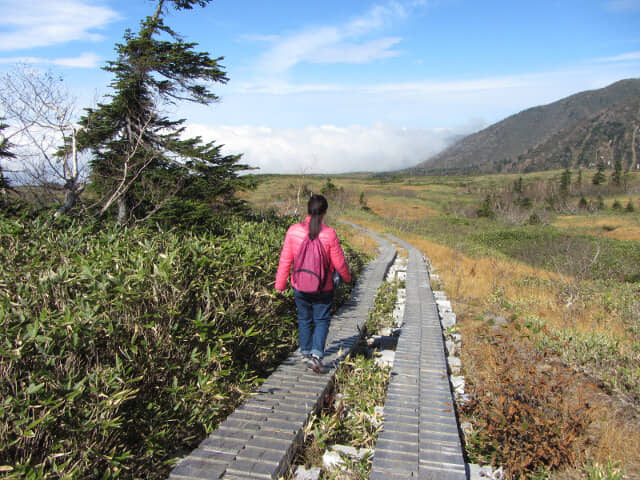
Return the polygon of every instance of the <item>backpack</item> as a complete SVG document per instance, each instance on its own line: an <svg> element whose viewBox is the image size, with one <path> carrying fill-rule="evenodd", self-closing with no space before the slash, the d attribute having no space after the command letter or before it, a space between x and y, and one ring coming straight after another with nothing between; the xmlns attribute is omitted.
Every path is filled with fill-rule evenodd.
<svg viewBox="0 0 640 480"><path fill-rule="evenodd" d="M309 293L319 293L325 284L330 270L330 262L323 245L320 241L319 236L312 240L306 235L293 261L293 269L292 278L296 289L302 292Z"/></svg>

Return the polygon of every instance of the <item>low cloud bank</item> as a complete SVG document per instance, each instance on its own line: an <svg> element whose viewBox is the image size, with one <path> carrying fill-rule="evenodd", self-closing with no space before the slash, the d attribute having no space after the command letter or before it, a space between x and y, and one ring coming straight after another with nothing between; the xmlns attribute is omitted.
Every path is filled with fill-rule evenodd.
<svg viewBox="0 0 640 480"><path fill-rule="evenodd" d="M259 168L258 173L342 173L362 171L378 172L396 170L414 166L445 148L461 135L469 134L485 126L479 121L475 121L456 129L431 129L400 127L382 123L367 127L358 125L343 127L329 125L279 129L256 126L210 126L193 124L188 127L186 134L190 136L200 135L205 141L214 140L219 144L224 144L223 153L228 154L243 153L243 163Z"/></svg>

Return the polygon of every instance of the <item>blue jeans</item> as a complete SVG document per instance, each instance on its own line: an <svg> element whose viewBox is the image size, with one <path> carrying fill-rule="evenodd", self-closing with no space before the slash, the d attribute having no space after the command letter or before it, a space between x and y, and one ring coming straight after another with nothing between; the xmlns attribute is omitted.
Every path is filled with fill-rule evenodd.
<svg viewBox="0 0 640 480"><path fill-rule="evenodd" d="M294 289L294 298L297 306L299 326L299 342L301 353L305 355L311 354L321 359L324 355L324 348L330 322L330 311L333 300L333 290L314 294L306 293Z"/></svg>

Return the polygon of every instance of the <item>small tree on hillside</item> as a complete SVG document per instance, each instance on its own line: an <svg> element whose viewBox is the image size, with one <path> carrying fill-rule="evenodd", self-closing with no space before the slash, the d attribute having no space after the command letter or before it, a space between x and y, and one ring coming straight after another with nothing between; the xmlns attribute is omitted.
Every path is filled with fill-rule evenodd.
<svg viewBox="0 0 640 480"><path fill-rule="evenodd" d="M623 172L622 165L620 158L617 158L615 162L614 170L611 175L611 181L614 185L618 187L622 185L622 176Z"/></svg>
<svg viewBox="0 0 640 480"><path fill-rule="evenodd" d="M560 187L559 185L560 195L565 199L569 194L569 190L571 183L571 172L568 168L563 171L560 180Z"/></svg>
<svg viewBox="0 0 640 480"><path fill-rule="evenodd" d="M583 196L582 196L579 201L578 206L579 209L584 210L588 209L589 205L585 197Z"/></svg>
<svg viewBox="0 0 640 480"><path fill-rule="evenodd" d="M598 163L597 167L597 170L592 179L593 186L594 185L599 185L603 183L606 179L606 177L604 173L605 169L605 166L603 161L602 160Z"/></svg>
<svg viewBox="0 0 640 480"><path fill-rule="evenodd" d="M118 60L109 62L104 69L115 76L111 84L113 92L109 97L110 101L88 110L81 123L87 129L81 143L92 152L92 187L100 197L100 215L105 213L116 204L119 225L150 216L176 198L186 201L209 202L216 198L229 198L237 187L248 186L248 177L239 177L238 172L249 167L238 164L240 155L221 155L220 147L210 143L203 144L200 138L182 139L184 120L170 120L161 113L162 106L185 100L206 105L214 102L219 98L209 90L210 82L226 83L228 79L218 62L223 58L212 59L207 52L194 52L195 43L187 43L162 20L169 8L179 11L197 6L204 7L211 0L157 0L155 13L142 21L139 33L125 32L124 43L116 45Z"/></svg>
<svg viewBox="0 0 640 480"><path fill-rule="evenodd" d="M515 181L514 182L513 187L513 191L518 194L522 194L523 192L523 181L522 177L520 177Z"/></svg>

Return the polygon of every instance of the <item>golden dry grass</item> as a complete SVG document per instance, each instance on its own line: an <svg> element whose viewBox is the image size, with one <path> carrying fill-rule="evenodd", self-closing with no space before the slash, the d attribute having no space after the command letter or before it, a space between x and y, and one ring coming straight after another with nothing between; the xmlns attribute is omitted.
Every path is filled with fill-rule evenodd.
<svg viewBox="0 0 640 480"><path fill-rule="evenodd" d="M607 334L622 337L626 332L615 316L607 314L602 305L595 303L578 307L567 305L567 297L559 294L561 284L570 289L572 279L515 262L490 258L470 258L451 248L427 240L417 235L399 234L402 238L422 251L431 261L457 314L465 345L463 359L466 371L488 384L497 381L499 370L508 359L502 358L492 344L478 340L486 336L487 318L493 315L509 316L515 312L524 312L527 317L535 316L543 320L548 328L565 328L569 326L583 332ZM619 462L626 474L640 473L637 454L640 449L640 431L637 418L633 421L624 418L626 406L602 392L587 376L566 374L567 369L548 363L540 368L560 369L567 378L564 408L585 403L591 423L589 437L579 440L588 444L587 450L591 461L604 465L609 461ZM585 473L581 466L559 472L559 478L576 479ZM381 223L358 221L364 226L375 231L385 231ZM504 333L528 344L517 329L511 328ZM542 282L530 282L537 278Z"/></svg>
<svg viewBox="0 0 640 480"><path fill-rule="evenodd" d="M601 218L592 218L588 216L583 216L569 216L559 217L554 223L555 226L579 230L587 234L605 237L620 240L625 240L640 241L640 223L636 220L617 217Z"/></svg>
<svg viewBox="0 0 640 480"><path fill-rule="evenodd" d="M431 261L453 303L459 303L459 310L475 316L491 313L495 315L511 315L525 312L528 317L536 317L544 321L548 328L561 329L569 327L588 333L597 333L623 337L625 332L624 326L605 311L603 306L597 303L580 304L572 303L570 296L573 279L516 262L486 257L478 258L471 258L454 249L427 240L417 235L403 234L404 239L422 251ZM384 230L383 225L369 222L366 227L375 230ZM564 286L567 291L566 295L559 293L558 286ZM512 309L503 311L501 305L508 305Z"/></svg>
<svg viewBox="0 0 640 480"><path fill-rule="evenodd" d="M335 227L338 232L339 237L344 240L349 242L349 244L356 248L360 249L371 255L376 256L379 246L375 239L359 230L340 223L336 223Z"/></svg>
<svg viewBox="0 0 640 480"><path fill-rule="evenodd" d="M367 205L371 210L380 215L386 217L400 217L409 220L417 220L432 215L438 214L439 212L419 204L411 203L404 201L395 199L391 200L385 197L379 196L372 196L367 198Z"/></svg>

